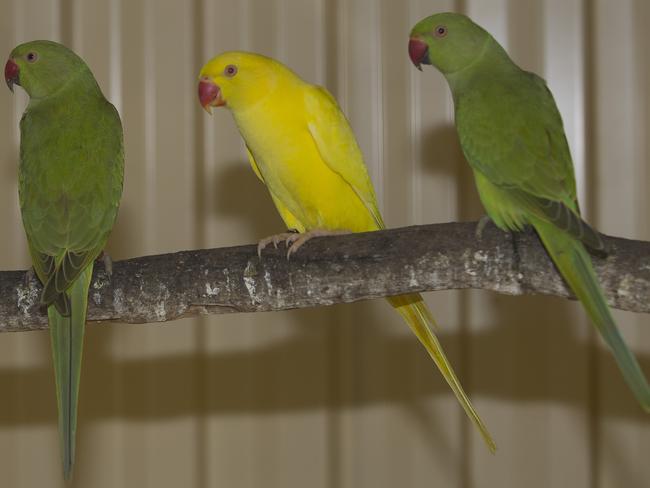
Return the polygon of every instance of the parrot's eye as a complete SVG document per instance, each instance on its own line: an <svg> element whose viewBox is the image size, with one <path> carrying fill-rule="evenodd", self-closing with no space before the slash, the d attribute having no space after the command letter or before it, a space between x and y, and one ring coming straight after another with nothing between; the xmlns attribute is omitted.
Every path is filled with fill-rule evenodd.
<svg viewBox="0 0 650 488"><path fill-rule="evenodd" d="M225 76L232 77L236 75L237 73L237 67L234 65L228 65L224 70L224 72Z"/></svg>
<svg viewBox="0 0 650 488"><path fill-rule="evenodd" d="M37 61L38 59L38 54L35 52L29 52L26 56L26 60L31 63L33 63Z"/></svg>
<svg viewBox="0 0 650 488"><path fill-rule="evenodd" d="M441 38L445 37L447 35L448 31L447 27L443 25L440 25L435 28L434 33L436 37Z"/></svg>

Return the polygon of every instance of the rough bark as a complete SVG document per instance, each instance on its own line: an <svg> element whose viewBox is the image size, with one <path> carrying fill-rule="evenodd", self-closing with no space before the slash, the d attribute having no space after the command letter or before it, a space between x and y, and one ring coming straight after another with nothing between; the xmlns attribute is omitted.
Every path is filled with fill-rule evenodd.
<svg viewBox="0 0 650 488"><path fill-rule="evenodd" d="M90 289L88 317L90 321L116 321L128 323L160 322L205 314L272 311L350 302L412 292L470 288L491 290L510 295L543 294L572 297L533 231L514 234L504 233L490 224L484 230L480 239L475 237L476 223L447 223L388 230L379 232L313 239L288 261L284 246L267 248L259 259L254 245L215 249L186 251L170 254L140 257L113 263L113 274L109 279L102 264L97 264ZM650 313L650 243L605 236L610 252L607 258L593 256L594 265L611 306L619 309ZM39 302L41 285L34 276L26 283L25 271L0 271L0 332L47 328L46 314Z"/></svg>

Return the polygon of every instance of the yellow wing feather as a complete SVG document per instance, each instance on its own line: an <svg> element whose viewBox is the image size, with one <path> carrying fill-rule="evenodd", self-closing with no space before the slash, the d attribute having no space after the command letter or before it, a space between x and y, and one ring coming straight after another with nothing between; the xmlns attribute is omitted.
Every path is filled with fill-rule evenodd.
<svg viewBox="0 0 650 488"><path fill-rule="evenodd" d="M249 162L254 172L261 182L265 184L277 209L288 228L297 230L299 232L305 232L306 230L304 226L291 212L284 204L280 198L276 197L271 189L266 183L252 154L248 146L246 146Z"/></svg>
<svg viewBox="0 0 650 488"><path fill-rule="evenodd" d="M255 174L260 180L260 181L266 185L266 183L254 158L252 154L248 145L246 145L246 149L250 165L253 170Z"/></svg>
<svg viewBox="0 0 650 488"><path fill-rule="evenodd" d="M348 122L336 101L326 89L316 86L308 86L305 92L305 105L309 131L323 160L331 170L338 174L349 184L371 214L379 229L386 228L377 206L375 192L365 166L361 152Z"/></svg>

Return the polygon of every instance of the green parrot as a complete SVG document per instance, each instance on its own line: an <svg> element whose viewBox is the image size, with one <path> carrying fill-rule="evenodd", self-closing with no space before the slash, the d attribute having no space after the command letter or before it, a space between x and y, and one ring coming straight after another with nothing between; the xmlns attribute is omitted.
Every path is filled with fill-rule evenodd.
<svg viewBox="0 0 650 488"><path fill-rule="evenodd" d="M102 252L117 215L123 184L124 163L122 126L118 112L104 97L91 71L81 58L61 44L49 41L34 41L20 45L13 50L5 67L5 78L10 90L16 84L21 85L31 98L20 122L19 198L22 217L34 269L44 286L40 302L47 306L57 393L58 417L64 476L70 478L74 462L77 407L84 331L89 289L94 261Z"/></svg>
<svg viewBox="0 0 650 488"><path fill-rule="evenodd" d="M552 95L543 79L518 67L493 37L466 16L454 13L441 13L426 18L415 25L410 34L409 57L419 70L422 64L434 65L445 77L452 92L455 109L455 122L463 152L473 171L480 198L489 216L497 226L504 230L517 231L528 225L533 226L560 272L584 307L599 332L612 351L626 381L644 410L650 411L650 390L644 374L619 332L598 282L587 249L604 254L606 250L600 235L581 218L577 200L573 165L561 118Z"/></svg>

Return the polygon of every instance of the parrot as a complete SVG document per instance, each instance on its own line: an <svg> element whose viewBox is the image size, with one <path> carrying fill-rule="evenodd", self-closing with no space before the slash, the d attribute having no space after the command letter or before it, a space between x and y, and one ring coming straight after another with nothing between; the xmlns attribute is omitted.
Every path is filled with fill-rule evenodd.
<svg viewBox="0 0 650 488"><path fill-rule="evenodd" d="M650 390L644 373L620 333L601 289L588 250L597 255L606 255L608 250L600 234L582 218L578 204L573 164L561 117L552 94L544 80L536 74L521 69L489 33L466 16L458 13L439 13L421 20L411 29L408 50L412 63L421 71L421 65L431 65L437 68L446 79L452 94L455 112L455 124L464 156L471 166L479 196L489 218L502 230L517 232L529 225L534 228L555 265L585 309L595 327L611 350L627 384L644 410L650 413Z"/></svg>
<svg viewBox="0 0 650 488"><path fill-rule="evenodd" d="M312 237L379 230L385 226L377 205L375 193L359 147L348 121L333 97L326 89L306 82L279 61L254 53L232 51L219 54L204 65L199 74L198 93L200 103L210 114L212 107L224 106L230 110L246 146L249 162L255 174L267 188L278 212L291 232L262 239L258 246L258 255L266 245L284 240L288 248L287 259ZM495 452L496 446L490 434L469 400L444 353L440 343L432 331L435 321L419 294L389 297L389 302L403 318L430 355L470 419L474 422L491 452Z"/></svg>
<svg viewBox="0 0 650 488"><path fill-rule="evenodd" d="M12 93L15 85L20 85L30 97L20 123L19 203L33 269L44 286L40 300L47 309L57 396L58 421L64 479L70 479L74 465L77 408L84 332L90 284L95 260L101 255L116 218L123 187L124 160L122 124L117 110L104 96L90 69L78 55L58 42L37 40L19 45L11 53L5 67L5 80Z"/></svg>

